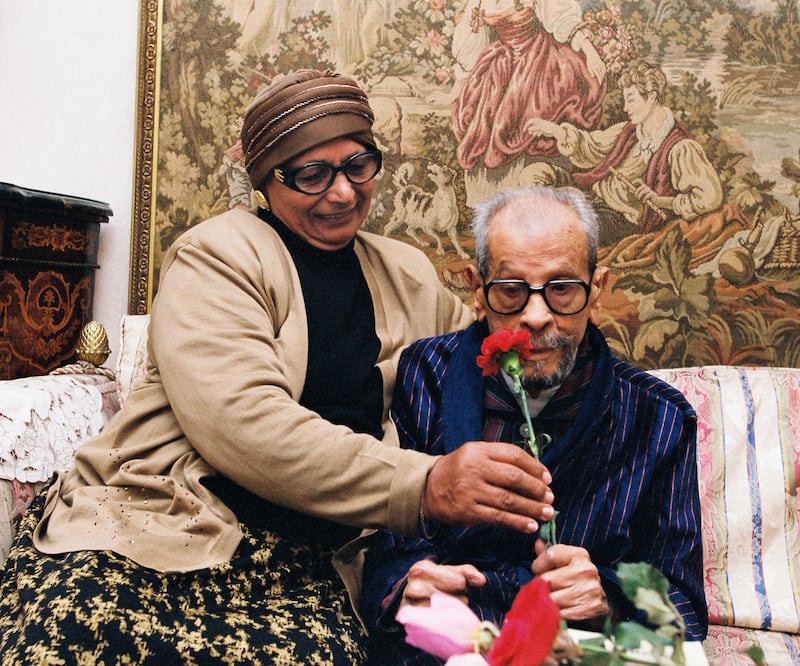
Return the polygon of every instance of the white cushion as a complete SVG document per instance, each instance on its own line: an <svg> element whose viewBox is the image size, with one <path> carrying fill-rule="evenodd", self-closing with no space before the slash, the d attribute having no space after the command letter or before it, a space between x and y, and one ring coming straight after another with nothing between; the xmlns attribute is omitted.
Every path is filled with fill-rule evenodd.
<svg viewBox="0 0 800 666"><path fill-rule="evenodd" d="M117 384L120 404L124 405L133 385L144 378L146 370L148 331L149 315L124 315L120 327L120 351L118 355L116 369Z"/></svg>

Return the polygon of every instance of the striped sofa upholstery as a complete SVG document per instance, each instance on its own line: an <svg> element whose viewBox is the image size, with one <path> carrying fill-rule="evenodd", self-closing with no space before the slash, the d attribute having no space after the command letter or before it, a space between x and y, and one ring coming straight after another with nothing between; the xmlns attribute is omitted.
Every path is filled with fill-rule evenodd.
<svg viewBox="0 0 800 666"><path fill-rule="evenodd" d="M705 587L711 627L704 648L711 665L752 664L740 651L753 643L763 648L766 663L776 666L800 663L800 566L798 481L800 477L800 369L729 366L705 366L652 372L682 391L698 412L698 460L703 529Z"/></svg>

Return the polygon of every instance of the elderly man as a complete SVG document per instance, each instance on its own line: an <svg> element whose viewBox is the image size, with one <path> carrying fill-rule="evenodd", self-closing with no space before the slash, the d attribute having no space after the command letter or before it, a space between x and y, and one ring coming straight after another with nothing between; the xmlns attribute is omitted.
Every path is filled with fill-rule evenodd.
<svg viewBox="0 0 800 666"><path fill-rule="evenodd" d="M406 644L393 615L401 604L426 604L435 589L462 597L479 616L499 624L520 587L537 575L547 580L564 620L585 628L599 628L607 616L630 617L635 611L620 591L614 568L621 562L649 562L669 579L671 600L684 618L688 639L701 639L707 631L707 610L703 591L700 517L695 458L696 415L683 396L664 382L613 357L597 326L607 269L596 265L599 223L582 193L570 188L537 187L504 192L477 209L474 224L477 266L466 269L478 321L463 331L418 341L403 352L392 411L404 446L433 454L446 454L473 440L516 442L523 439L525 418L507 376L483 376L476 362L484 337L503 328L529 333L533 352L522 377L536 438L544 446L540 457L550 473L556 511L556 544L547 548L537 535L515 533L502 527L452 527L426 523L427 539L406 539L387 531L377 533L366 560L361 610L371 632L372 654L382 654L382 663L425 663L426 657Z"/></svg>

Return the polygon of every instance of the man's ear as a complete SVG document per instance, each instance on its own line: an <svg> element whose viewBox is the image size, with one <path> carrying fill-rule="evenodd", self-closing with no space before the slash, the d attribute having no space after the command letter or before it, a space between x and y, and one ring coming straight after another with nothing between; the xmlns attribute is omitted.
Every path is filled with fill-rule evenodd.
<svg viewBox="0 0 800 666"><path fill-rule="evenodd" d="M609 278L609 268L604 266L596 267L592 277L589 307L589 318L592 323L599 327L600 315L602 308L601 297Z"/></svg>
<svg viewBox="0 0 800 666"><path fill-rule="evenodd" d="M472 293L472 301L476 319L481 322L486 316L486 310L484 302L483 287L483 283L481 279L476 266L472 265L468 265L464 270L464 278L465 284Z"/></svg>

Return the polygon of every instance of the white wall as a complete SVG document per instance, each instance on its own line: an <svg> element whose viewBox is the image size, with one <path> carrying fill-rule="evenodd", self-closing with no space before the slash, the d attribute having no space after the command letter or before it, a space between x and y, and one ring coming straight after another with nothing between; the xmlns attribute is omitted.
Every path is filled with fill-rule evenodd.
<svg viewBox="0 0 800 666"><path fill-rule="evenodd" d="M91 198L109 203L114 215L101 229L93 317L107 327L113 354L106 366L116 359L119 319L127 311L132 199L138 17L138 0L24 0L20 2L0 1L0 181L26 187Z"/></svg>

